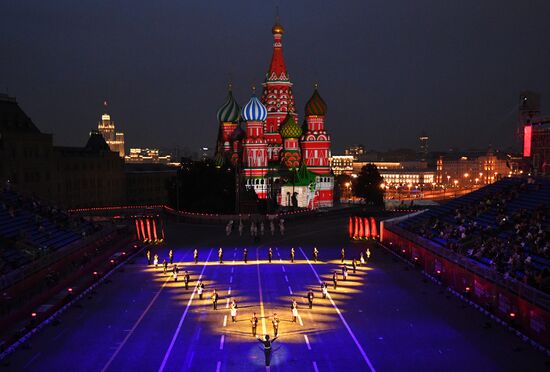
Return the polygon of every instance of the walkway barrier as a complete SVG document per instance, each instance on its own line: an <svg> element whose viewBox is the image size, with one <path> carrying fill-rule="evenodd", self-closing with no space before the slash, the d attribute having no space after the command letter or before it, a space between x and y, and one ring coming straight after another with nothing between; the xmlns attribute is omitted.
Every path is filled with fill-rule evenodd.
<svg viewBox="0 0 550 372"><path fill-rule="evenodd" d="M0 362L11 354L19 347L29 341L31 337L37 333L46 326L58 320L59 317L70 308L85 297L106 280L115 272L121 268L127 261L134 258L144 250L146 246L141 247L131 255L128 256L127 259L119 263L104 275L98 279L75 297L60 307L46 318L28 330L15 342L0 353ZM35 312L32 316L36 316Z"/></svg>
<svg viewBox="0 0 550 372"><path fill-rule="evenodd" d="M104 207L82 208L68 210L69 213L78 214L85 216L95 216L102 215L116 218L125 217L130 217L141 214L164 213L177 217L187 222L213 224L226 224L231 220L236 221L243 220L245 222L255 218L256 214L242 213L244 214L227 214L209 213L178 211L167 205L129 205L127 206L112 206ZM299 209L285 211L270 215L267 217L290 219L305 216L316 215L320 210ZM144 228L136 227L142 234L147 230L147 221L143 220Z"/></svg>
<svg viewBox="0 0 550 372"><path fill-rule="evenodd" d="M429 240L405 230L393 223L385 221L381 225L382 243L392 251L419 266L427 274L436 278L444 285L466 297L475 304L508 324L547 350L550 349L550 295L525 284L512 278L506 278L495 270L437 244Z"/></svg>

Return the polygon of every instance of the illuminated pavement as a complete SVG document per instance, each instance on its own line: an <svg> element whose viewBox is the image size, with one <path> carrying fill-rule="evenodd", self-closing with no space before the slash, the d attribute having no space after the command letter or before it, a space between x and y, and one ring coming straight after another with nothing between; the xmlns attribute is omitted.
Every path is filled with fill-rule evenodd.
<svg viewBox="0 0 550 372"><path fill-rule="evenodd" d="M287 235L266 236L260 244L252 245L248 237L225 237L223 226L168 224L167 236L175 253L175 261L184 263L180 281L186 268L192 275L190 289L185 291L183 281L175 283L158 268L147 267L144 257L140 257L113 276L110 283L100 286L95 295L63 315L60 325L48 327L32 339L31 349L15 351L6 370L45 371L244 371L265 370L261 345L251 336L250 317L254 311L260 318L258 333L273 333L270 317L275 311L281 319L280 338L275 342L271 371L320 371L471 370L495 371L510 370L543 370L549 366L547 358L472 308L467 306L380 248L372 246L373 256L367 267L359 268L357 274L351 273L347 282L339 281L339 290L332 290L331 273L340 269L340 249L344 245L348 259L355 256L362 245L349 243L346 237L346 217L333 216L287 224ZM206 286L205 299L200 301L192 290L200 273ZM230 297L234 297L240 305L236 323L232 323L227 304ZM293 297L298 302L300 318L295 324L291 322L290 302ZM328 282L332 300L321 298L318 277ZM314 244L319 248L322 262L309 264L303 253L309 258ZM218 310L213 312L209 298L214 287L220 294ZM310 311L304 296L311 286L317 296ZM224 264L217 264L217 247L224 246ZM190 263L195 246L200 249L200 263ZM288 260L291 245L296 248L296 262L292 265ZM242 263L242 249L245 245L249 250L249 264ZM267 249L271 245L274 249L274 263L267 263ZM167 257L168 247L158 249L160 259Z"/></svg>

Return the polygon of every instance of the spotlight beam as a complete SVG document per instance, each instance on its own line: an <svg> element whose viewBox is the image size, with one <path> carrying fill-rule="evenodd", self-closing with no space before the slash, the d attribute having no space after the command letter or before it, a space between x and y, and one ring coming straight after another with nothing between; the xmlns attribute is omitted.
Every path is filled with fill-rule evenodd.
<svg viewBox="0 0 550 372"><path fill-rule="evenodd" d="M337 306L333 300L330 293L328 293L327 296L340 318L354 342L366 363L372 372L376 371L370 360L359 342L345 319ZM306 261L309 265L313 272L319 283L323 283L322 282L317 272L301 247L299 248Z"/></svg>
<svg viewBox="0 0 550 372"><path fill-rule="evenodd" d="M176 340L180 332L182 326L187 314L192 301L196 292L197 288L196 289L196 285L190 297L187 305L184 312L181 317L178 325L163 359L161 366L159 368L159 372L163 372L172 350L174 346ZM201 280L205 269L210 258L212 253L212 247L209 252L208 256L203 266L200 274L198 280Z"/></svg>

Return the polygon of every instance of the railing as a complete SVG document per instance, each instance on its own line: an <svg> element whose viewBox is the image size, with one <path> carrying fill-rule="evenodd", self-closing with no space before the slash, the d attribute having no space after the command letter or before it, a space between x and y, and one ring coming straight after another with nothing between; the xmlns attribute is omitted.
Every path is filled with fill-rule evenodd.
<svg viewBox="0 0 550 372"><path fill-rule="evenodd" d="M386 223L383 228L391 231L408 240L419 245L437 255L457 264L469 271L485 278L500 286L505 288L532 303L545 309L550 310L550 294L545 293L533 287L527 285L513 278L508 279L494 269L483 267L481 264L474 262L470 259L452 251L440 245L420 236L406 230L393 223Z"/></svg>
<svg viewBox="0 0 550 372"><path fill-rule="evenodd" d="M166 205L137 205L135 206L111 206L105 207L83 208L74 209L67 211L70 213L100 213L105 212L118 213L127 212L139 213L139 211L154 210L157 212L165 212L174 216L178 216L184 218L195 221L209 222L216 223L227 222L231 220L236 221L240 220L247 221L257 214L252 213L234 214L205 213L199 212L177 211L171 207ZM290 218L300 216L316 214L319 210L300 209L298 210L280 212L272 215L278 218Z"/></svg>

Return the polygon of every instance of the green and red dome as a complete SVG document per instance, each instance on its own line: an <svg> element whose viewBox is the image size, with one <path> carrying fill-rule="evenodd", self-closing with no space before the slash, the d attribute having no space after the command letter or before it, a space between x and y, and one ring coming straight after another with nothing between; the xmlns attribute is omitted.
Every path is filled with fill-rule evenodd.
<svg viewBox="0 0 550 372"><path fill-rule="evenodd" d="M306 104L305 109L305 116L325 116L327 109L327 105L321 97L316 86L313 94Z"/></svg>
<svg viewBox="0 0 550 372"><path fill-rule="evenodd" d="M287 114L287 115L280 128L280 133L282 138L299 138L302 134L302 129L296 122L292 114Z"/></svg>

